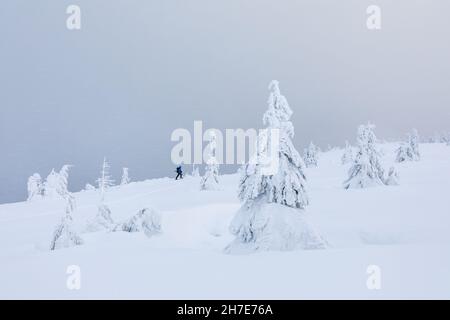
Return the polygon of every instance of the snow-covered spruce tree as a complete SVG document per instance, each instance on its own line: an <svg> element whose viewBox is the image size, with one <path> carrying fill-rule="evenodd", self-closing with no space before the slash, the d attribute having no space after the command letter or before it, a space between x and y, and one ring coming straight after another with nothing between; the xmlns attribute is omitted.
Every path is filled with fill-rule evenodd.
<svg viewBox="0 0 450 320"><path fill-rule="evenodd" d="M341 162L343 165L349 163L353 162L353 151L351 146L347 140L345 143L345 149L341 159Z"/></svg>
<svg viewBox="0 0 450 320"><path fill-rule="evenodd" d="M109 207L105 203L105 196L107 189L113 186L114 182L110 175L109 171L110 167L105 157L104 159L100 178L97 180L99 189L100 197L100 202L97 213L93 221L89 221L87 227L87 231L97 231L101 229L105 229L110 230L114 227L114 222L111 216L111 211Z"/></svg>
<svg viewBox="0 0 450 320"><path fill-rule="evenodd" d="M408 136L408 140L412 153L412 160L417 161L421 160L420 159L419 143L420 139L418 132L416 129L413 129L412 133Z"/></svg>
<svg viewBox="0 0 450 320"><path fill-rule="evenodd" d="M394 167L391 167L389 171L388 175L385 182L386 185L398 185L399 183L399 177L397 172Z"/></svg>
<svg viewBox="0 0 450 320"><path fill-rule="evenodd" d="M410 144L405 142L402 142L396 151L396 162L412 161L413 159L413 153Z"/></svg>
<svg viewBox="0 0 450 320"><path fill-rule="evenodd" d="M270 94L268 102L268 108L263 117L263 123L268 127L260 132L257 143L257 152L247 164L242 167L238 193L242 206L233 219L230 226L230 232L236 236L234 241L224 249L229 253L243 253L261 250L284 250L326 248L326 242L306 221L303 211L309 203L305 185L307 180L304 174L304 162L291 141L294 134L294 130L290 119L292 112L285 98L280 92L277 81L272 81L269 86Z"/></svg>
<svg viewBox="0 0 450 320"><path fill-rule="evenodd" d="M216 147L217 149L216 135L213 131L210 134L210 142L208 146L209 150L208 159L206 163L205 173L201 180L200 185L200 190L217 190L219 185L219 165L216 156Z"/></svg>
<svg viewBox="0 0 450 320"><path fill-rule="evenodd" d="M304 160L307 167L317 167L318 163L317 147L312 143L314 142L310 142L308 148L305 148L304 153Z"/></svg>
<svg viewBox="0 0 450 320"><path fill-rule="evenodd" d="M192 166L192 177L198 177L200 176L199 169L197 166L196 167L194 163Z"/></svg>
<svg viewBox="0 0 450 320"><path fill-rule="evenodd" d="M128 220L118 225L114 229L114 231L137 232L143 232L149 237L161 233L161 216L159 212L154 209L148 208L144 208L137 213Z"/></svg>
<svg viewBox="0 0 450 320"><path fill-rule="evenodd" d="M359 126L357 135L358 149L354 162L349 171L349 178L344 183L344 189L355 188L364 188L372 186L384 184L384 170L381 166L379 158L379 153L375 146L377 139L374 132L375 125L370 124Z"/></svg>
<svg viewBox="0 0 450 320"><path fill-rule="evenodd" d="M34 173L33 175L29 177L27 185L28 195L27 201L30 201L36 198L41 197L43 196L43 192L44 190L41 176L37 173Z"/></svg>
<svg viewBox="0 0 450 320"><path fill-rule="evenodd" d="M54 250L62 248L70 247L83 244L83 240L76 232L73 227L72 213L74 209L74 199L70 194L66 199L66 210L65 215L57 226L54 232L51 242L50 246L50 250Z"/></svg>
<svg viewBox="0 0 450 320"><path fill-rule="evenodd" d="M44 183L44 188L43 192L45 197L49 198L53 198L58 195L57 188L57 187L59 183L59 174L53 169L47 177Z"/></svg>
<svg viewBox="0 0 450 320"><path fill-rule="evenodd" d="M129 168L123 168L122 178L121 179L121 183L119 184L123 185L126 185L130 183L131 181L129 177Z"/></svg>
<svg viewBox="0 0 450 320"><path fill-rule="evenodd" d="M97 181L99 189L101 200L101 202L103 202L105 197L106 190L112 186L114 185L114 181L111 177L109 172L110 166L105 157L104 159L100 177Z"/></svg>
<svg viewBox="0 0 450 320"><path fill-rule="evenodd" d="M43 185L43 193L45 197L54 198L58 196L65 198L68 193L68 173L71 167L70 165L64 165L58 173L53 168L51 172L47 177L45 182Z"/></svg>
<svg viewBox="0 0 450 320"><path fill-rule="evenodd" d="M68 177L68 173L70 166L64 166L59 175L62 177L60 180L61 189L59 190L63 193L60 194L65 201L65 214L61 221L57 226L54 232L51 242L50 246L50 250L53 250L63 248L70 247L83 244L82 238L78 236L73 227L73 223L72 214L76 206L75 199L71 193L67 191Z"/></svg>

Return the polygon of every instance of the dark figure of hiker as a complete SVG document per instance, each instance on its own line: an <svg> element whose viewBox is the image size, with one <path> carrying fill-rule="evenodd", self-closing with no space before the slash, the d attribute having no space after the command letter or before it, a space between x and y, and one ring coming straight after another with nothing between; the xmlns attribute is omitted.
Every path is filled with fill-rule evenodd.
<svg viewBox="0 0 450 320"><path fill-rule="evenodd" d="M176 176L175 180L178 180L178 178L183 179L183 174L181 166L178 166L176 169L177 176Z"/></svg>

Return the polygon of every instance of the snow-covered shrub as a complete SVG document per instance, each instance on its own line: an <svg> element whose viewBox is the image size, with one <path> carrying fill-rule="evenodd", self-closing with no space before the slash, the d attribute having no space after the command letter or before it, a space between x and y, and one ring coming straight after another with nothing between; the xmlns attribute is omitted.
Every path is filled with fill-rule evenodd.
<svg viewBox="0 0 450 320"><path fill-rule="evenodd" d="M270 94L268 102L269 106L263 118L263 123L267 126L267 130L262 130L258 137L257 154L240 170L241 176L239 187L239 198L242 202L242 206L233 219L229 229L237 238L225 249L229 253L259 250L289 250L299 248L322 248L326 246L326 242L305 222L303 209L308 205L308 198L306 190L306 178L304 174L304 162L292 143L294 132L290 119L292 112L285 98L280 92L277 81L272 81L269 86ZM275 150L274 155L276 161L272 161L277 167L270 173L265 170L266 165L264 159L268 150ZM273 142L272 136L277 131L279 140Z"/></svg>
<svg viewBox="0 0 450 320"><path fill-rule="evenodd" d="M127 168L123 168L123 171L121 181L121 185L125 185L130 183L131 181L129 177L129 169Z"/></svg>
<svg viewBox="0 0 450 320"><path fill-rule="evenodd" d="M208 147L209 149L209 157L206 163L205 173L201 180L200 185L200 190L217 190L219 186L219 165L216 156L216 151L217 145L216 140L216 136L214 132L211 132L210 137L210 142Z"/></svg>
<svg viewBox="0 0 450 320"><path fill-rule="evenodd" d="M137 232L143 232L149 237L161 233L161 216L159 212L153 209L149 208L144 208L137 213L128 220L118 225L114 229L114 231Z"/></svg>
<svg viewBox="0 0 450 320"><path fill-rule="evenodd" d="M349 171L349 178L344 183L344 189L355 188L364 188L377 185L382 185L384 180L384 170L381 166L379 158L380 155L375 146L377 140L373 130L374 130L375 126L369 123L370 124L359 126L357 136L358 146L358 150L353 164Z"/></svg>
<svg viewBox="0 0 450 320"><path fill-rule="evenodd" d="M88 191L96 190L95 186L92 185L88 183L85 185L85 190Z"/></svg>
<svg viewBox="0 0 450 320"><path fill-rule="evenodd" d="M345 146L344 154L342 155L341 162L343 165L349 163L353 162L353 151L351 146L348 141L346 141Z"/></svg>
<svg viewBox="0 0 450 320"><path fill-rule="evenodd" d="M317 147L311 142L309 146L304 151L304 160L307 167L317 167L318 163Z"/></svg>
<svg viewBox="0 0 450 320"><path fill-rule="evenodd" d="M399 183L399 176L397 172L394 167L391 167L389 171L388 175L385 182L386 185L398 185Z"/></svg>
<svg viewBox="0 0 450 320"><path fill-rule="evenodd" d="M29 177L27 185L28 195L27 201L30 201L38 197L42 197L43 195L44 189L41 177L38 173L34 173L33 175Z"/></svg>
<svg viewBox="0 0 450 320"><path fill-rule="evenodd" d="M91 232L93 232L101 230L110 230L114 229L115 225L113 220L111 216L111 212L110 208L106 205L105 204L101 204L98 206L98 210L96 215L94 219L88 222L87 226L86 231Z"/></svg>

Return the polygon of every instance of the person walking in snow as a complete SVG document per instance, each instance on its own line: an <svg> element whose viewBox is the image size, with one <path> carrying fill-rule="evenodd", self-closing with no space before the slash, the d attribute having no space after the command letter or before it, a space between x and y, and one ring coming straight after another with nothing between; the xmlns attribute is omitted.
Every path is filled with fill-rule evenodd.
<svg viewBox="0 0 450 320"><path fill-rule="evenodd" d="M181 165L180 167L179 165L176 169L177 176L176 176L175 180L178 180L178 178L183 179L183 174Z"/></svg>

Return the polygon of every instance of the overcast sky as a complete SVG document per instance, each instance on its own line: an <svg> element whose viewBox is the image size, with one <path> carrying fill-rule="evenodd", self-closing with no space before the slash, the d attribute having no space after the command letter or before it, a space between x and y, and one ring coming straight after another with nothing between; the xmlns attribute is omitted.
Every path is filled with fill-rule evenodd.
<svg viewBox="0 0 450 320"><path fill-rule="evenodd" d="M170 152L175 143L170 141L170 135L175 128L193 129L193 120L204 120L204 127L227 128L260 128L262 115L266 108L269 80L277 79L294 112L295 142L300 151L311 140L322 146L342 145L347 138L353 143L357 125L369 121L376 123L379 138L403 137L414 126L424 135L430 135L435 131L450 131L450 2L446 0L417 1L315 0L306 1L296 0L158 0L97 0L47 1L2 0L0 9L0 203L26 199L26 178L37 171L45 178L52 168L58 169L65 163L73 164L69 188L75 191L96 180L104 155L109 159L115 179L119 181L121 167L128 166L134 180L174 175ZM78 31L66 30L66 6L77 3L81 8L82 29ZM375 31L366 29L366 7L371 4L380 5L382 12L382 29Z"/></svg>

